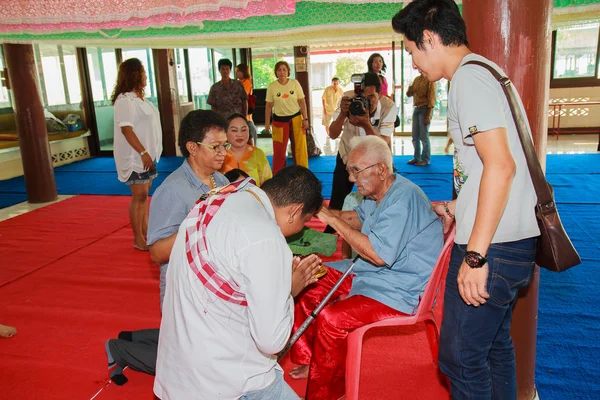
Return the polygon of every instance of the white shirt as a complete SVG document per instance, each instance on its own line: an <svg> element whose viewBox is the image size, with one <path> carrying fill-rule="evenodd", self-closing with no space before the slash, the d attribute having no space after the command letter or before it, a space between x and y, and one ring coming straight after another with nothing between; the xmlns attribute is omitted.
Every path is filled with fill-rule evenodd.
<svg viewBox="0 0 600 400"><path fill-rule="evenodd" d="M486 62L505 75L497 65L477 54L469 54L462 60L461 65L453 76L448 97L448 118L449 132L455 144L454 170L454 185L458 194L455 212L456 218L456 233L455 242L459 244L467 244L473 228L478 204L479 189L483 171L483 164L474 144L473 134L482 135L490 134L490 130L498 128L506 128L509 146L516 165L516 172L512 182L507 204L491 243L511 242L537 236L539 232L534 210L537 199L515 123L508 102L500 84L487 69L476 65L464 65L467 61L476 60ZM519 106L525 116L525 111L519 99Z"/></svg>
<svg viewBox="0 0 600 400"><path fill-rule="evenodd" d="M229 195L206 229L208 256L222 278L238 283L236 290L245 295L248 306L237 305L220 299L204 286L188 265L185 249L185 221L181 226L170 257L160 333L154 393L163 400L208 399L237 399L245 393L265 388L274 381L277 364L276 355L285 345L291 332L293 321L293 299L291 295L292 254L274 218L274 211L267 194L252 185L251 190L259 196L264 206L252 195L245 192Z"/></svg>
<svg viewBox="0 0 600 400"><path fill-rule="evenodd" d="M389 137L393 134L395 121L397 113L397 108L390 98L383 96L378 102L374 115L370 118L370 122L376 132L383 136ZM338 152L346 164L348 155L350 152L350 142L353 137L358 136L366 136L365 130L350 123L348 118L346 118L342 129L342 134ZM341 111L339 106L332 117L336 121ZM345 97L351 98L355 95L353 91L344 92Z"/></svg>
<svg viewBox="0 0 600 400"><path fill-rule="evenodd" d="M159 111L146 99L142 100L133 92L127 92L119 95L114 105L114 148L113 152L119 179L119 180L126 183L132 172L143 173L144 169L141 157L138 153L127 141L120 128L126 126L131 126L134 132L148 153L154 161L159 161L162 150L162 132Z"/></svg>

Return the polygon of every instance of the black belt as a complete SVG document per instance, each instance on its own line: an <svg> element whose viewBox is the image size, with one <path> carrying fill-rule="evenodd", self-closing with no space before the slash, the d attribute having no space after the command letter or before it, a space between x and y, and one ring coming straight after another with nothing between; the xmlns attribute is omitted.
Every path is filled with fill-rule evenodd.
<svg viewBox="0 0 600 400"><path fill-rule="evenodd" d="M295 114L290 116L279 116L275 114L273 114L273 121L282 122L288 122L294 118L300 115L301 115L301 111L299 111Z"/></svg>

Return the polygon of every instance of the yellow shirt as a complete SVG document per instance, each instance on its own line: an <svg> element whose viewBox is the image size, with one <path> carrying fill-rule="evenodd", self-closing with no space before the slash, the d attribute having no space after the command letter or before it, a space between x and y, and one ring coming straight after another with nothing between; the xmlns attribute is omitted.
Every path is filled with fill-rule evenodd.
<svg viewBox="0 0 600 400"><path fill-rule="evenodd" d="M264 152L259 148L248 145L245 152L239 162L236 160L232 151L228 150L222 167L220 171L221 173L225 173L233 169L240 169L247 173L252 178L256 181L257 186L261 186L264 182L272 177L272 171Z"/></svg>
<svg viewBox="0 0 600 400"><path fill-rule="evenodd" d="M273 109L274 114L281 116L290 116L300 112L300 107L297 101L305 98L304 93L301 86L297 80L289 78L286 85L281 85L277 79L268 86L266 96L266 101L274 104Z"/></svg>
<svg viewBox="0 0 600 400"><path fill-rule="evenodd" d="M324 91L322 97L324 101L325 107L325 111L329 114L333 114L333 113L337 107L339 101L343 94L343 90L339 87L335 91L333 86L328 86Z"/></svg>
<svg viewBox="0 0 600 400"><path fill-rule="evenodd" d="M429 108L433 108L436 102L435 93L436 88L435 83L429 82L429 80L422 75L419 75L413 82L409 87L407 91L407 96L414 96L413 103L414 106L417 107L427 106Z"/></svg>

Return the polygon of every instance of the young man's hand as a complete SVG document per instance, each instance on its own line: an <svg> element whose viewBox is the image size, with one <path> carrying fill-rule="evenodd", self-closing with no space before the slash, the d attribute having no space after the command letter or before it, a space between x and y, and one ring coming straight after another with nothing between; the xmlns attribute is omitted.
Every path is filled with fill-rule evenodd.
<svg viewBox="0 0 600 400"><path fill-rule="evenodd" d="M319 270L322 261L317 255L312 254L302 259L296 256L293 258L292 269L292 296L295 297L307 286L317 281L316 275Z"/></svg>
<svg viewBox="0 0 600 400"><path fill-rule="evenodd" d="M471 268L464 260L458 272L457 280L459 292L463 300L467 305L471 305L477 307L486 303L490 296L486 290L487 280L489 272L489 267L487 263L480 268Z"/></svg>

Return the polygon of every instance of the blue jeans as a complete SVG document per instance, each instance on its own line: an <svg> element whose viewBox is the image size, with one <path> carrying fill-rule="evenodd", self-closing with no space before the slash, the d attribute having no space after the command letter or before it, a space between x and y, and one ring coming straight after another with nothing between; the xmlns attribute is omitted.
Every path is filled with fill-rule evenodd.
<svg viewBox="0 0 600 400"><path fill-rule="evenodd" d="M239 400L299 400L298 396L290 386L285 382L281 372L277 370L275 380L270 385L263 389L246 393L245 395L241 396Z"/></svg>
<svg viewBox="0 0 600 400"><path fill-rule="evenodd" d="M439 363L441 371L451 380L452 399L487 400L493 399L504 400L513 400L517 399L516 388L516 366L514 349L510 333L510 327L513 307L516 301L519 289L529 284L535 267L536 237L513 242L492 244L488 251L489 274L486 287L490 297L485 304L478 307L467 306L459 295L457 281L458 272L465 255L466 245L454 245L447 277L444 301L444 314L440 336Z"/></svg>
<svg viewBox="0 0 600 400"><path fill-rule="evenodd" d="M418 161L424 161L429 165L431 153L430 149L429 126L425 124L425 118L427 114L428 108L424 106L414 108L412 124L412 141L414 148L414 158ZM423 148L421 153L421 143Z"/></svg>

